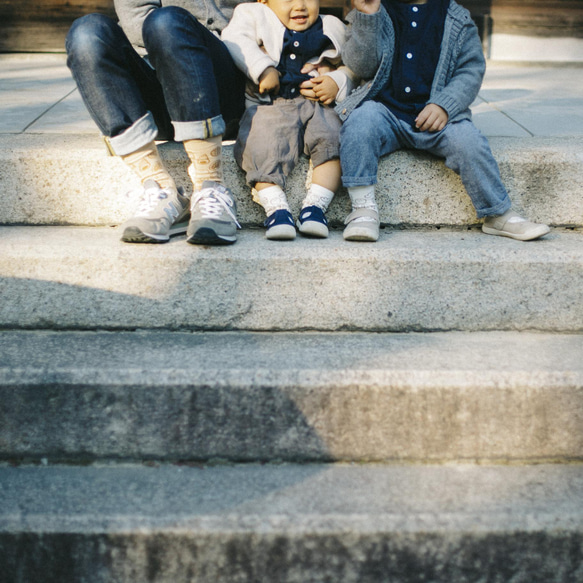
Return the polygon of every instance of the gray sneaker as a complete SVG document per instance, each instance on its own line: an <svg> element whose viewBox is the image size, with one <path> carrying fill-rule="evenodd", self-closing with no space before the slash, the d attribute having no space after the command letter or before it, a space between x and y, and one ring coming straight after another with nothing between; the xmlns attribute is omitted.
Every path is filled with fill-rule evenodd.
<svg viewBox="0 0 583 583"><path fill-rule="evenodd" d="M488 217L484 221L482 227L482 231L487 234L507 237L522 241L526 241L539 238L550 232L550 227L544 224L533 223L522 217L512 210L508 210L504 215Z"/></svg>
<svg viewBox="0 0 583 583"><path fill-rule="evenodd" d="M182 234L186 232L190 213L189 208L190 199L174 189L163 189L153 180L147 180L144 184L136 214L122 225L122 241L136 243L163 243L168 241L171 235Z"/></svg>
<svg viewBox="0 0 583 583"><path fill-rule="evenodd" d="M210 181L204 181L201 190L193 195L191 203L191 217L187 232L187 242L192 244L209 245L225 245L235 243L237 228L241 228L236 218L236 203L230 191L218 182Z"/></svg>

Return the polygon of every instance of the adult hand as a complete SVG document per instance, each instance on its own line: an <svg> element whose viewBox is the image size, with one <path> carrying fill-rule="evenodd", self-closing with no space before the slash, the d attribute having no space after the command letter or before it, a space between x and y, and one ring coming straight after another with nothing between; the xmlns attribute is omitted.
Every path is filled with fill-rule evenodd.
<svg viewBox="0 0 583 583"><path fill-rule="evenodd" d="M259 94L270 93L278 93L280 85L279 78L280 78L279 73L274 67L270 66L265 69L261 75L259 79Z"/></svg>
<svg viewBox="0 0 583 583"><path fill-rule="evenodd" d="M380 7L381 0L353 0L353 4L354 8L361 12L368 14L372 14L377 13Z"/></svg>
<svg viewBox="0 0 583 583"><path fill-rule="evenodd" d="M420 112L415 121L415 125L418 130L421 131L437 132L442 130L448 122L448 115L446 111L436 104L430 103L424 107L424 109Z"/></svg>

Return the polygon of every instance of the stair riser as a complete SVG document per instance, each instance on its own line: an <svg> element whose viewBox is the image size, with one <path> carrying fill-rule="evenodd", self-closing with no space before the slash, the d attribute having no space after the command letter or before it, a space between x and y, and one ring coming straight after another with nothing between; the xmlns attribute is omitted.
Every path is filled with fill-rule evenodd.
<svg viewBox="0 0 583 583"><path fill-rule="evenodd" d="M283 529L280 533L268 535L255 532L164 532L84 535L68 534L0 534L0 551L4 555L3 578L9 583L27 583L41 580L45 583L61 583L67 580L87 580L93 583L133 583L137 582L166 583L185 581L193 583L254 583L258 581L275 581L282 583L341 581L345 583L416 583L420 581L447 583L506 581L527 581L531 583L573 583L580 580L583 573L582 532L560 532L424 533L397 533L309 532L297 534Z"/></svg>
<svg viewBox="0 0 583 583"><path fill-rule="evenodd" d="M51 382L51 374L43 385L0 385L0 460L20 459L77 462L113 459L138 460L148 459L168 461L224 459L234 461L406 461L410 462L479 461L565 461L583 459L583 410L581 402L583 386L523 379L505 383L494 378L480 386L478 375L454 373L448 387L447 373L386 373L384 382L364 372L344 371L338 374L321 374L333 380L302 380L300 373L288 373L289 381L269 384L240 384L227 373L201 385L173 386L171 380L163 386L124 385L115 387Z"/></svg>
<svg viewBox="0 0 583 583"><path fill-rule="evenodd" d="M0 136L0 184L3 194L0 203L0 224L58 224L99 225L120 224L132 214L136 199L125 197L125 192L138 185L135 177L118 158L106 156L104 148L97 137L62 137L10 136L10 140ZM557 225L582 225L583 203L578 188L583 181L583 170L578 153L581 148L576 138L565 141L537 139L527 142L510 139L492 139L492 147L516 210L535 220ZM458 177L440 161L426 154L400 151L381 161L379 172L378 200L382 221L392 225L465 225L477 223L475 212ZM237 197L240 222L246 225L261 225L265 217L262 209L253 202L242 173L235 164L231 146L225 146L224 162L225 180ZM191 188L186 171L188 161L179 144L165 144L161 151L178 183ZM292 210L297 213L305 194L305 183L309 168L304 158L290 178L287 190ZM341 224L350 209L346 191L340 190L327 215L333 223Z"/></svg>

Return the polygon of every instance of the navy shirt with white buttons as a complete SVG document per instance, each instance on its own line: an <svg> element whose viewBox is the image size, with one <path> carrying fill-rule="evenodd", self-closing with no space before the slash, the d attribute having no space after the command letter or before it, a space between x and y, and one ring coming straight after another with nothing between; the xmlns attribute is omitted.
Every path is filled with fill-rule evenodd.
<svg viewBox="0 0 583 583"><path fill-rule="evenodd" d="M387 106L397 117L413 125L416 117L425 106L430 96L431 88L439 57L445 19L449 0L430 0L425 4L407 4L392 0L383 0L383 4L394 24L396 39L391 74L389 80L376 99Z"/></svg>
<svg viewBox="0 0 583 583"><path fill-rule="evenodd" d="M322 20L319 16L317 21L308 29L304 31L294 31L286 29L284 36L281 57L277 69L281 74L279 96L289 99L299 96L299 85L304 81L310 79L309 75L300 72L302 68L309 60L319 56L327 49L333 47L332 41L324 35Z"/></svg>

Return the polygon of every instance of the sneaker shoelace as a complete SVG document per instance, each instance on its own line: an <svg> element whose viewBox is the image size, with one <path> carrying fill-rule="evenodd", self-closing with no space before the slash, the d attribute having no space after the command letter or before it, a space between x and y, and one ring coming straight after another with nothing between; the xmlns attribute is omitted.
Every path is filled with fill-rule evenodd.
<svg viewBox="0 0 583 583"><path fill-rule="evenodd" d="M220 219L223 210L225 210L235 223L238 228L242 228L239 223L229 204L224 199L222 194L213 189L208 188L202 190L193 198L191 207L193 210L195 206L198 205L203 218L208 219Z"/></svg>
<svg viewBox="0 0 583 583"><path fill-rule="evenodd" d="M134 216L139 217L149 217L150 213L156 208L160 200L169 199L169 194L166 190L152 188L148 189L141 188L143 189L130 191L125 195L129 198L134 198L137 194L139 197L139 202ZM167 205L172 208L172 212L174 215L176 209L171 205Z"/></svg>

